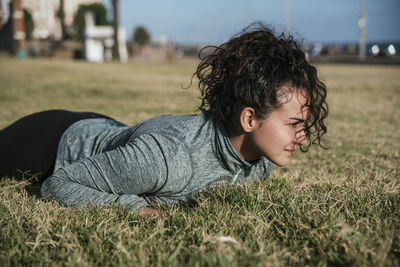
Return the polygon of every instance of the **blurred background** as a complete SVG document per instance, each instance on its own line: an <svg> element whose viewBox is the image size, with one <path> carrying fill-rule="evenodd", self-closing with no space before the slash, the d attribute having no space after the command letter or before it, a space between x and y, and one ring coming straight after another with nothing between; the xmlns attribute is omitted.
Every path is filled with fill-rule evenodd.
<svg viewBox="0 0 400 267"><path fill-rule="evenodd" d="M304 0L300 1L286 0L241 0L219 1L205 0L201 1L175 0L171 1L99 0L0 0L0 53L8 53L20 58L33 57L49 57L64 58L96 62L142 60L170 60L176 58L197 57L199 50L206 45L215 45L224 42L252 22L261 21L274 27L276 31L293 34L301 42L303 49L311 61L332 62L355 62L400 64L400 0Z"/></svg>

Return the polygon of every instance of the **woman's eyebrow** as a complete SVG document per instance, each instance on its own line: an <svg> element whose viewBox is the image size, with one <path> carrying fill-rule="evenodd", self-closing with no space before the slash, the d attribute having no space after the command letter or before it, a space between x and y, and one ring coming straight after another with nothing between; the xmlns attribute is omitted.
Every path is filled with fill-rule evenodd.
<svg viewBox="0 0 400 267"><path fill-rule="evenodd" d="M290 119L295 120L301 123L304 122L305 122L305 120L300 118L294 117L292 117L288 119Z"/></svg>

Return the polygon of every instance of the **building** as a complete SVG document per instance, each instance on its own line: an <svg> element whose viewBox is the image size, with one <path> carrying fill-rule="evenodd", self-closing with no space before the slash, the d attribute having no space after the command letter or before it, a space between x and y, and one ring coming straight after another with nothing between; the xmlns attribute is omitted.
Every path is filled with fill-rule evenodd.
<svg viewBox="0 0 400 267"><path fill-rule="evenodd" d="M34 39L45 39L50 37L56 40L60 40L62 37L61 23L57 15L60 8L60 0L22 0L23 4L23 7L30 11L31 15L32 14L35 25L33 36ZM65 16L64 19L66 28L72 28L73 21L75 13L81 4L102 3L102 0L64 0L64 12Z"/></svg>
<svg viewBox="0 0 400 267"><path fill-rule="evenodd" d="M40 40L60 40L62 37L62 30L61 21L58 17L61 2L64 4L64 25L66 30L73 28L73 21L80 4L102 3L102 0L0 0L0 50L8 51L21 57L26 57L26 52L24 22L24 14L23 9L27 9L31 13L35 26L32 34L33 39ZM114 30L112 26L96 26L93 14L89 13L86 16L86 24L84 40L84 56L86 60L93 62L102 62L111 60L112 53ZM121 61L126 62L128 58L126 44L126 32L123 27L119 27L118 32L118 49Z"/></svg>
<svg viewBox="0 0 400 267"><path fill-rule="evenodd" d="M51 38L55 40L60 40L62 37L61 23L57 15L60 8L60 0L21 0L22 8L27 9L32 15L35 25L33 36L34 39L44 39ZM102 3L102 0L64 0L64 12L65 16L64 19L66 28L72 29L73 21L75 13L81 4ZM13 0L0 0L0 29L6 24L10 17L10 2Z"/></svg>
<svg viewBox="0 0 400 267"><path fill-rule="evenodd" d="M85 59L90 62L96 62L100 63L106 61L112 60L112 48L114 44L114 28L111 26L96 26L95 21L94 14L88 11L85 15L85 20L84 49ZM123 27L119 27L118 32L118 44L119 58L121 62L127 62L128 58L127 48L126 43L126 32Z"/></svg>

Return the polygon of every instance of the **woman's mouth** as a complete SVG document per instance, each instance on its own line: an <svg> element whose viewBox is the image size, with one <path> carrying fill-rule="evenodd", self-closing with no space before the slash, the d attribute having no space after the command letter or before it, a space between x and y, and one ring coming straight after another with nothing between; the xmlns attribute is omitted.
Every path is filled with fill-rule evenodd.
<svg viewBox="0 0 400 267"><path fill-rule="evenodd" d="M289 152L292 157L294 155L296 150L294 149L284 149Z"/></svg>

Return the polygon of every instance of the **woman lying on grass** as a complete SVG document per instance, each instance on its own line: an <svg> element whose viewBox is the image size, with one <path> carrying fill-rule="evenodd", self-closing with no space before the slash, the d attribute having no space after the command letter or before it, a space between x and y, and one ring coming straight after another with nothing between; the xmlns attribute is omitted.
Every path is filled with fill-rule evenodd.
<svg viewBox="0 0 400 267"><path fill-rule="evenodd" d="M321 145L321 136L327 131L323 121L327 117L326 86L318 79L316 68L309 64L296 42L283 36L276 37L270 29L260 25L247 29L240 35L215 48L211 54L203 56L195 74L198 78L202 99L200 109L202 114L179 116L161 116L140 123L134 126L127 126L106 116L94 113L79 113L60 110L45 111L26 116L1 131L0 142L0 176L18 176L18 170L29 170L38 174L42 194L45 198L57 200L61 204L74 207L92 204L107 204L116 203L136 211L140 215L161 215L151 205L157 203L177 204L190 199L197 193L221 184L240 184L262 179L268 176L274 164L285 166L299 147L307 149L312 142Z"/></svg>

